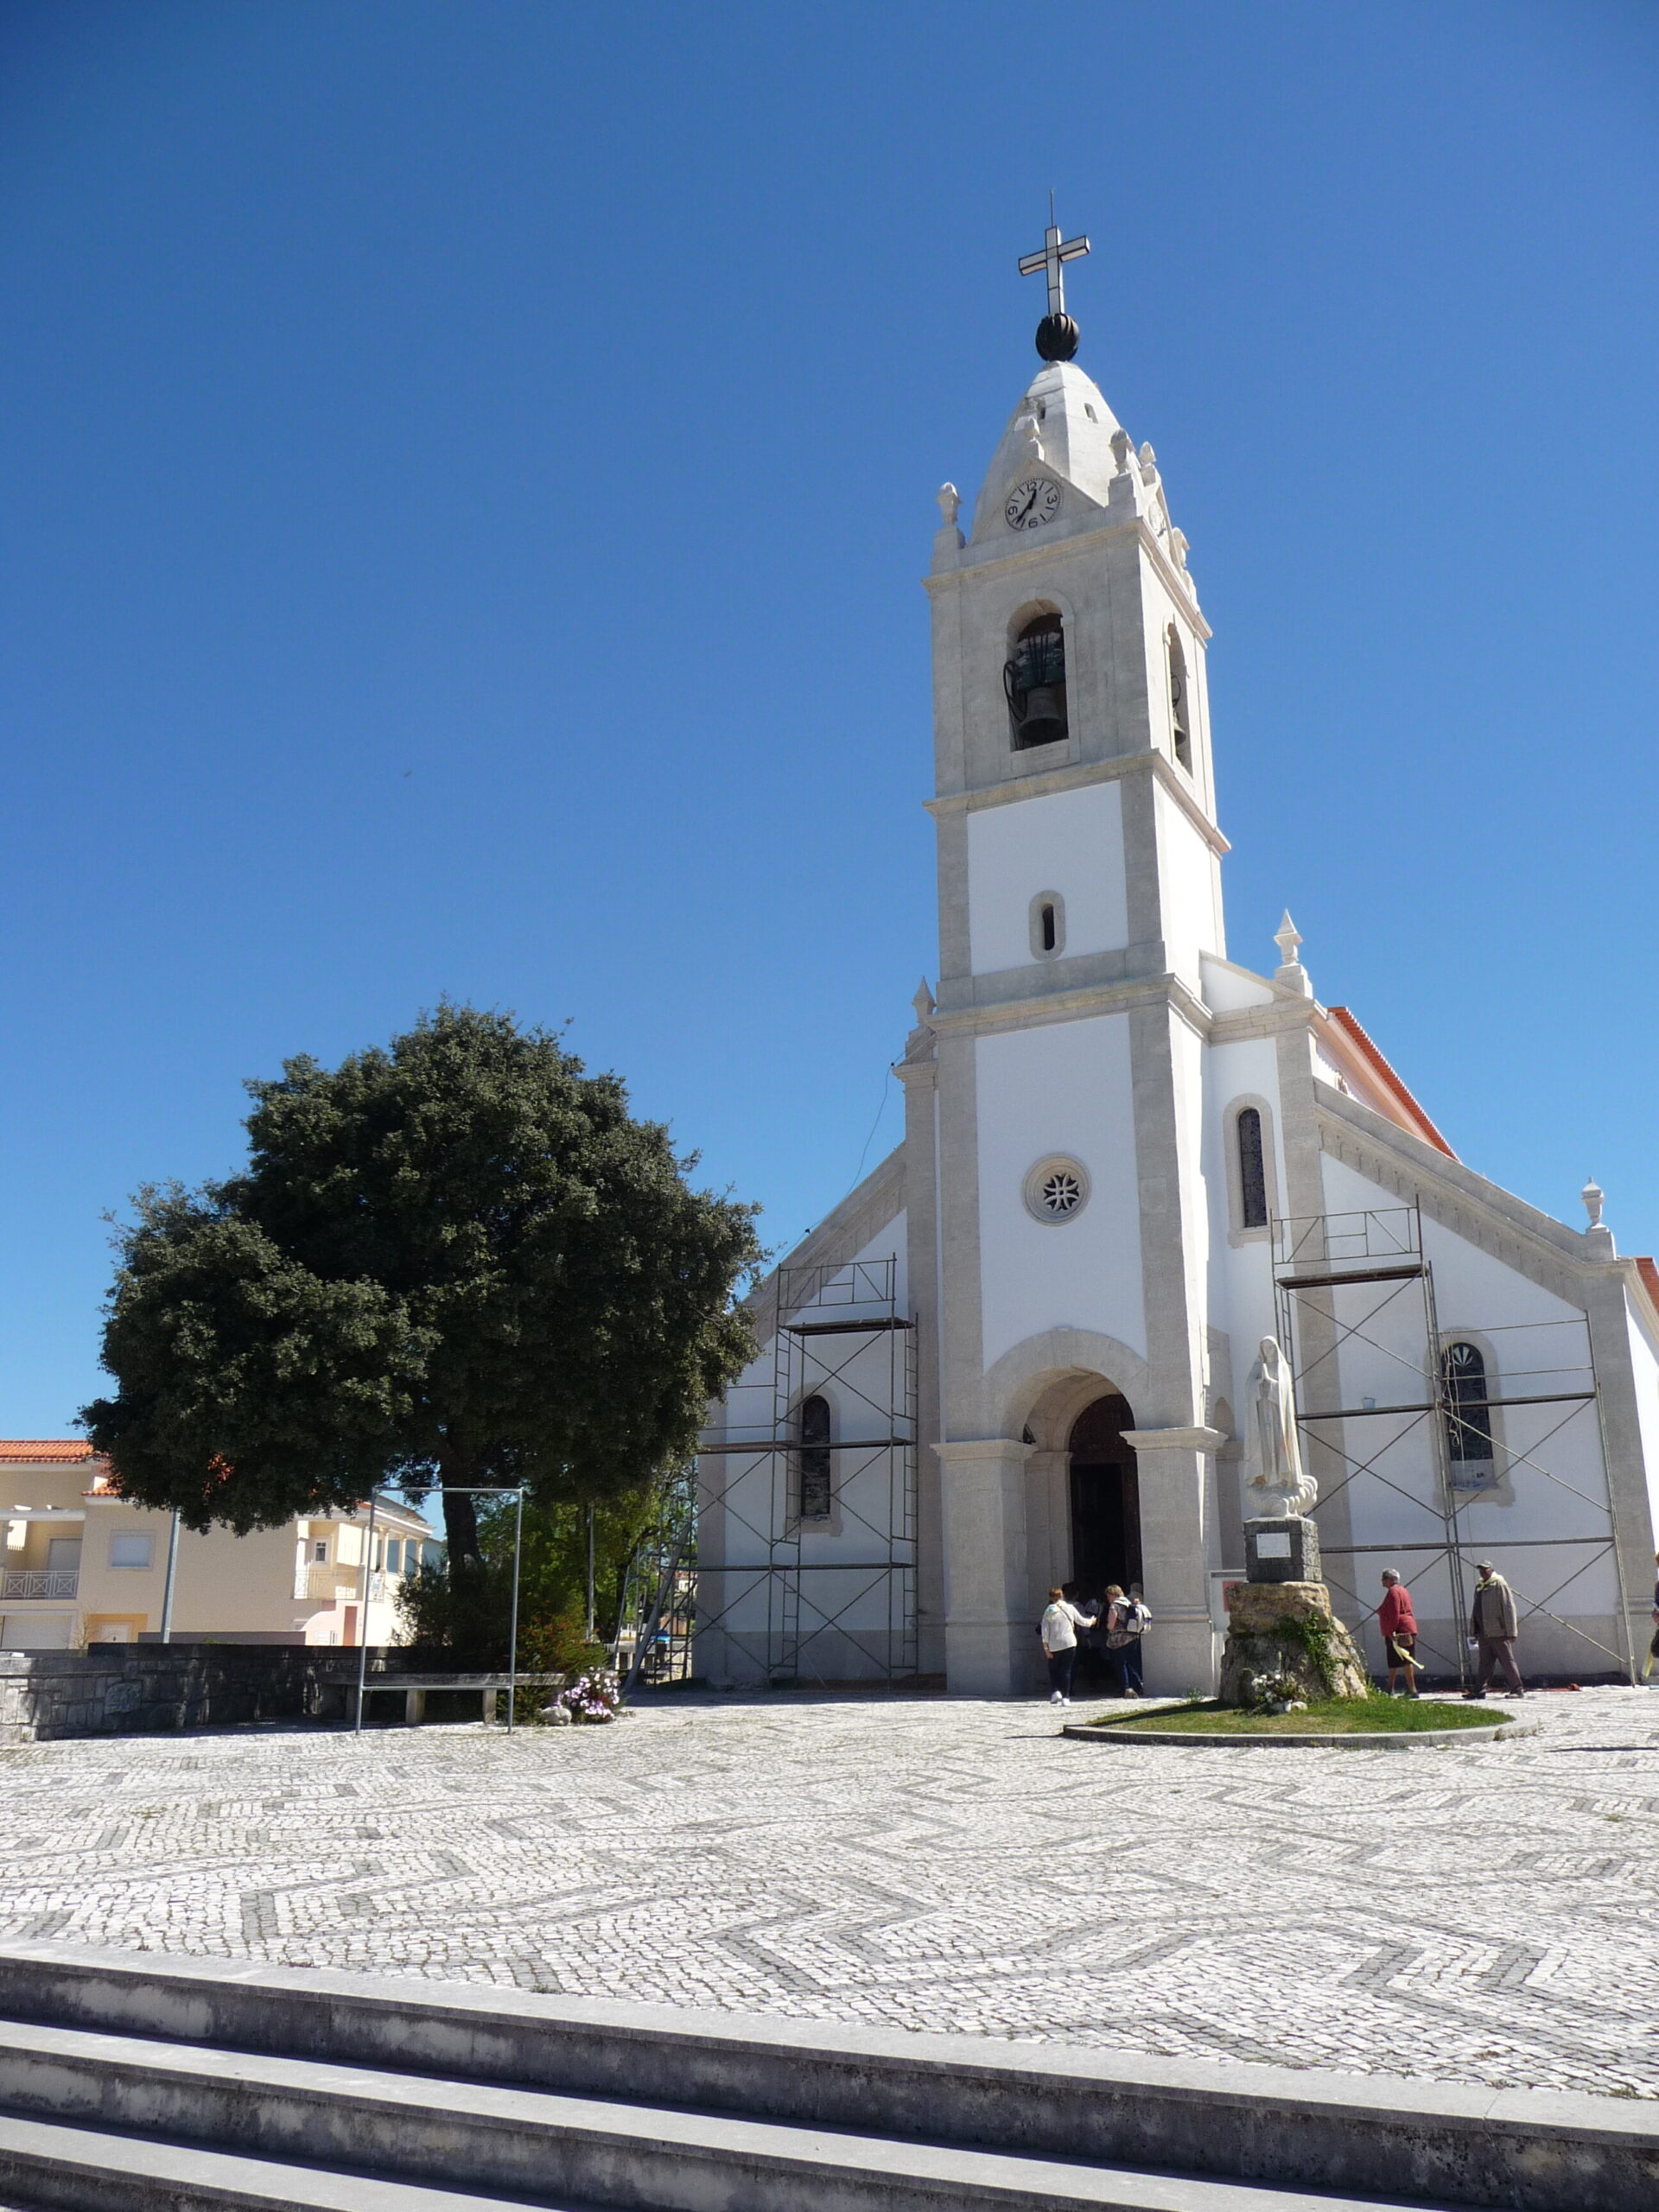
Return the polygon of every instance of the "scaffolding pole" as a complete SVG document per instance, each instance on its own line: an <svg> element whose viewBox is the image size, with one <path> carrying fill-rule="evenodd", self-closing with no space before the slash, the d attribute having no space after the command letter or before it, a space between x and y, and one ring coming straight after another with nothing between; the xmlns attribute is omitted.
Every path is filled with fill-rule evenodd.
<svg viewBox="0 0 1659 2212"><path fill-rule="evenodd" d="M721 1635L759 1678L775 1684L912 1677L917 1672L917 1350L914 1322L898 1310L896 1256L780 1267L772 1281L776 1301L770 1376L734 1386L727 1399L728 1433L699 1450L696 1632L710 1642ZM803 1452L825 1452L830 1471L828 1513L803 1514ZM817 1396L833 1403L838 1433L803 1441L802 1407ZM711 1556L708 1535L720 1530Z"/></svg>
<svg viewBox="0 0 1659 2212"><path fill-rule="evenodd" d="M1453 1389L1438 1310L1433 1270L1424 1247L1420 1202L1402 1205L1281 1219L1271 1223L1276 1322L1291 1369L1304 1452L1321 1492L1313 1511L1323 1558L1351 1562L1371 1554L1414 1554L1446 1567L1453 1649L1437 1655L1466 1687L1469 1660L1463 1628L1470 1602L1468 1554L1528 1549L1591 1554L1541 1598L1516 1589L1524 1618L1545 1618L1636 1680L1636 1665L1611 1478L1587 1315L1520 1324L1461 1325L1486 1341L1531 1334L1546 1338L1545 1367L1519 1371L1508 1361L1496 1389L1489 1375L1475 1398ZM1465 1520L1497 1481L1500 1453L1504 1479L1522 1471L1574 1501L1594 1525L1553 1536L1470 1536ZM1554 1607L1562 1593L1606 1558L1612 1560L1620 1648L1617 1649ZM1433 1541L1415 1531L1388 1542L1337 1541L1334 1509L1340 1499L1351 1535L1357 1502L1371 1519L1384 1491L1440 1527ZM1580 1486L1538 1455L1592 1407L1603 1495ZM1408 1373L1420 1389L1396 1388L1385 1402L1342 1388L1343 1351L1364 1349L1387 1373ZM1559 1407L1568 1410L1524 1451L1497 1434L1491 1415ZM1491 1483L1460 1483L1452 1445L1478 1437L1491 1446ZM1548 1338L1582 1331L1582 1357L1549 1362ZM1363 1434L1351 1451L1347 1423L1405 1422L1376 1444ZM1422 1471L1422 1454L1396 1452L1427 1428L1428 1497L1411 1485ZM1385 1315L1399 1332L1406 1313L1416 1313L1406 1351L1384 1340ZM1314 1409L1327 1381L1336 1385L1337 1406ZM1357 1591L1341 1585L1369 1619L1375 1610ZM1516 1389L1529 1381L1571 1387ZM1339 1422L1341 1440L1325 1432Z"/></svg>

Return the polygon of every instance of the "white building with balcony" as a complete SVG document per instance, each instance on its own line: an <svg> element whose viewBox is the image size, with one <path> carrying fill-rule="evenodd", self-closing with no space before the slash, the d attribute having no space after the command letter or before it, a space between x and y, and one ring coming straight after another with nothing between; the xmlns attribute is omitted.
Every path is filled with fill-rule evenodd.
<svg viewBox="0 0 1659 2212"><path fill-rule="evenodd" d="M113 1494L107 1464L87 1444L73 1440L0 1440L0 1520L5 1529L0 1577L0 1649L67 1649L94 1643L133 1642L161 1631L172 1521L169 1515L132 1504ZM243 1536L217 1526L204 1535L180 1529L171 1629L175 1638L312 1645L386 1644L400 1640L397 1594L404 1577L442 1553L442 1542L421 1513L384 1494L375 1499L372 1532L368 1508L308 1517Z"/></svg>

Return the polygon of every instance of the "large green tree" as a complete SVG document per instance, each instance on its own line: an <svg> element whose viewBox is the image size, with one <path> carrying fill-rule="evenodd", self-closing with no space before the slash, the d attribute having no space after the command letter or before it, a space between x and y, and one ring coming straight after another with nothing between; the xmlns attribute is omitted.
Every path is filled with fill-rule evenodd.
<svg viewBox="0 0 1659 2212"><path fill-rule="evenodd" d="M448 1005L406 1033L328 1070L307 1057L286 1062L281 1079L252 1083L246 1171L199 1192L149 1188L118 1238L120 1266L107 1308L103 1357L118 1389L82 1411L90 1440L110 1458L123 1494L202 1528L219 1520L242 1530L359 1498L388 1479L411 1488L520 1482L545 1505L621 1496L690 1451L705 1408L753 1353L734 1290L759 1259L751 1206L694 1188L664 1126L634 1120L618 1078L592 1075L549 1033L519 1029L510 1016ZM479 1551L473 1501L453 1493L444 1499L446 1533L459 1572Z"/></svg>

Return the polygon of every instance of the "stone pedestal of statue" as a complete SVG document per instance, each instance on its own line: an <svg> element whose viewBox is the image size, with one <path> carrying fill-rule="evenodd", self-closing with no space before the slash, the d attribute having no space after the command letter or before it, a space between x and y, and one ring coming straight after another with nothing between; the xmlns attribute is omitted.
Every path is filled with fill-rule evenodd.
<svg viewBox="0 0 1659 2212"><path fill-rule="evenodd" d="M1221 1704L1249 1707L1263 1702L1263 1687L1275 1681L1286 1686L1281 1694L1307 1702L1334 1699L1361 1699L1370 1694L1370 1685L1362 1657L1344 1624L1335 1618L1327 1586L1321 1580L1252 1580L1230 1586L1227 1595L1229 1625L1218 1693Z"/></svg>
<svg viewBox="0 0 1659 2212"><path fill-rule="evenodd" d="M1243 1523L1247 1580L1251 1584L1289 1582L1323 1583L1318 1526L1311 1518L1293 1515L1248 1519Z"/></svg>

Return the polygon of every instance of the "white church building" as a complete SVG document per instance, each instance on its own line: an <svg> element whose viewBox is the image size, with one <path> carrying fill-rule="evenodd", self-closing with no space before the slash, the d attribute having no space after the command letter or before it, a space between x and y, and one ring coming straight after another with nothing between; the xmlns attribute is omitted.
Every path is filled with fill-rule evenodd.
<svg viewBox="0 0 1659 2212"><path fill-rule="evenodd" d="M931 566L939 956L897 1070L906 1092L904 1141L773 1273L752 1300L760 1354L712 1414L700 1459L696 1672L723 1684L943 1678L952 1694L1010 1695L1039 1685L1038 1622L1049 1586L1141 1585L1154 1619L1144 1652L1150 1689L1212 1687L1225 1630L1225 1586L1243 1575L1238 1408L1262 1338L1286 1344L1335 1609L1379 1660L1371 1615L1388 1564L1412 1587L1432 1672L1457 1679L1474 1561L1495 1560L1519 1597L1522 1669L1557 1679L1629 1677L1647 1645L1659 1499L1659 1270L1618 1255L1592 1185L1582 1230L1543 1215L1462 1164L1351 1012L1317 997L1287 914L1267 973L1228 957L1204 613L1152 447L1135 445L1073 355L1060 264L1087 247L1053 229L1025 266L1048 275L1040 370L1007 421L971 512L946 485Z"/></svg>

